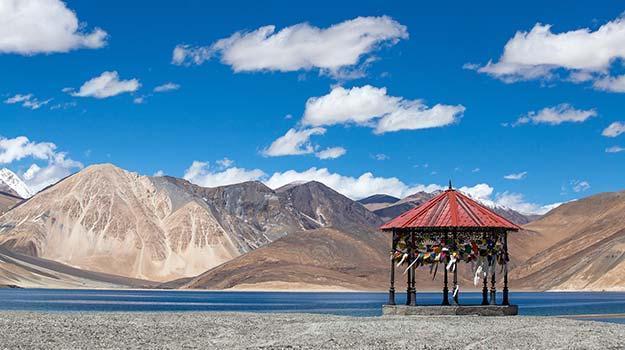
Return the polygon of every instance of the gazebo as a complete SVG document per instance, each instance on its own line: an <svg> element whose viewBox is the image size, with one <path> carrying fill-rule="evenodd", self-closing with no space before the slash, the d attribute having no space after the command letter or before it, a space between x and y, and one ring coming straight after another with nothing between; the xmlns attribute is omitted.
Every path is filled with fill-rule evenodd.
<svg viewBox="0 0 625 350"><path fill-rule="evenodd" d="M511 315L518 314L518 308L510 303L509 298L507 265L509 261L507 238L509 231L518 231L520 227L453 188L450 181L449 188L425 203L404 213L383 225L380 230L392 233L392 239L390 265L390 284L388 302L383 308L384 314L421 315L444 314ZM443 270L442 305L417 305L415 273L416 269L424 266L429 267L431 274L435 274L441 264ZM475 287L482 278L482 301L480 305L459 305L458 264L463 261L470 264ZM395 296L395 267L402 267L406 276L407 292L406 305L396 305ZM501 305L496 304L496 275L498 266L503 276L503 292ZM448 272L453 274L452 298L450 303L448 283ZM490 278L490 292L487 286Z"/></svg>

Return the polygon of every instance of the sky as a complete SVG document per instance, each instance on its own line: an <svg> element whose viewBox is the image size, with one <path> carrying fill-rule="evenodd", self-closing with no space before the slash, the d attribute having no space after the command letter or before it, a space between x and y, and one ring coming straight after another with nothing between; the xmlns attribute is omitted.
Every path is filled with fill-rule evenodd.
<svg viewBox="0 0 625 350"><path fill-rule="evenodd" d="M293 181L319 180L355 200L379 192L401 197L420 190L431 191L453 185L488 203L507 206L525 213L543 213L554 205L597 193L624 190L625 156L625 7L614 1L580 1L574 8L568 1L480 2L438 2L320 1L295 5L285 1L221 3L201 1L120 1L0 0L0 166L16 172L31 188L40 189L92 164L109 163L145 175L171 175L208 187L256 179L274 188Z"/></svg>

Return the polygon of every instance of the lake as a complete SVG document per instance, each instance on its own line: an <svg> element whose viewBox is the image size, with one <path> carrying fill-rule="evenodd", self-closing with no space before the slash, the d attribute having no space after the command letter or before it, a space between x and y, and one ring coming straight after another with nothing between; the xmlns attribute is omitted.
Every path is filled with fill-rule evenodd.
<svg viewBox="0 0 625 350"><path fill-rule="evenodd" d="M197 311L267 312L292 312L321 313L356 316L381 316L381 305L387 301L387 293L307 292L235 292L201 291L151 290L69 290L47 289L0 289L0 310L43 311L56 311L137 312ZM625 323L625 319L615 314L625 314L625 293L617 292L550 292L546 293L514 292L510 295L511 302L519 306L521 315L563 316L588 315L606 315L584 317L584 319L621 323ZM441 300L441 293L420 293L416 296L419 304L439 304ZM467 304L478 304L481 300L481 293L462 293L460 302ZM405 294L399 293L396 301L402 304L405 300Z"/></svg>

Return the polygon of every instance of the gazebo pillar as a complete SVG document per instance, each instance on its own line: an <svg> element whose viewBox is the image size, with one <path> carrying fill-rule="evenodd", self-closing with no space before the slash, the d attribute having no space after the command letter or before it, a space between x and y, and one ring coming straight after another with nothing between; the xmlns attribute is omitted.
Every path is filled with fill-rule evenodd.
<svg viewBox="0 0 625 350"><path fill-rule="evenodd" d="M491 264L492 269L491 280L490 301L490 305L496 305L496 276L497 260L495 255L492 260L492 266ZM497 234L495 242L496 241L498 240L498 234Z"/></svg>
<svg viewBox="0 0 625 350"><path fill-rule="evenodd" d="M412 265L409 270L410 282L410 294L411 292L410 301L410 306L416 306L416 281L415 283L416 273L415 267L412 263L416 260L415 252L416 248L415 239L415 233L411 231L410 236L410 265Z"/></svg>
<svg viewBox="0 0 625 350"><path fill-rule="evenodd" d="M504 234L503 238L504 260L504 283L503 292L502 305L510 305L509 300L508 277L508 256L507 235L507 231L505 231Z"/></svg>
<svg viewBox="0 0 625 350"><path fill-rule="evenodd" d="M449 260L449 258L448 253L443 264L444 276L443 297L442 306L446 306L450 305L449 299L448 278L448 272L446 268L446 266ZM444 237L445 241L445 246L447 246L448 242L448 235L446 232Z"/></svg>
<svg viewBox="0 0 625 350"><path fill-rule="evenodd" d="M396 248L397 242L397 235L394 229L392 235L391 253L390 262L390 284L388 300L388 305L396 305L395 298L395 290L394 286L395 278L395 270L394 253Z"/></svg>
<svg viewBox="0 0 625 350"><path fill-rule="evenodd" d="M483 280L482 297L482 301L481 305L487 305L489 304L488 297L488 273L486 272L484 272Z"/></svg>

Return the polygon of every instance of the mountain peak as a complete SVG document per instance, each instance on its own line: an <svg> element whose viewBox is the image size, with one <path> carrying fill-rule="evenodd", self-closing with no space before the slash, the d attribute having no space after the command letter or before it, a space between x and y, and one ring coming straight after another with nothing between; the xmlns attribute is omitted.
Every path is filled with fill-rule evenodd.
<svg viewBox="0 0 625 350"><path fill-rule="evenodd" d="M2 168L0 171L0 191L6 192L11 195L15 195L24 198L28 198L34 195L33 191L23 182L23 180L10 170L6 168Z"/></svg>

